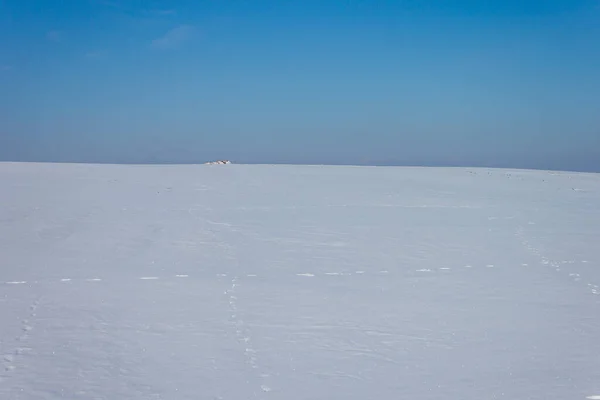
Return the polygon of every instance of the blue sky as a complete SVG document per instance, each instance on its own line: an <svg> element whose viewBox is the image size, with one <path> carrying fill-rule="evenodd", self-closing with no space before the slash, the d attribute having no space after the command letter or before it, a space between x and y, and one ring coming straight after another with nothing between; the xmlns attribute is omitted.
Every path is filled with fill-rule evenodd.
<svg viewBox="0 0 600 400"><path fill-rule="evenodd" d="M141 163L184 163L226 158L249 163L290 163L470 165L589 170L600 171L600 0L496 0L369 1L365 0L164 0L0 0L0 160Z"/></svg>

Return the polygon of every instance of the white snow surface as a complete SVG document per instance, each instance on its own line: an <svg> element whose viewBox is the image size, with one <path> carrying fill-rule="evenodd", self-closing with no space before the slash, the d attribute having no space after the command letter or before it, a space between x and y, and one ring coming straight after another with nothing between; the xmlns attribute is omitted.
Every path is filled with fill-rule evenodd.
<svg viewBox="0 0 600 400"><path fill-rule="evenodd" d="M600 399L600 174L490 169L292 166L139 166L2 163L0 169L0 399L287 399L474 399Z"/></svg>

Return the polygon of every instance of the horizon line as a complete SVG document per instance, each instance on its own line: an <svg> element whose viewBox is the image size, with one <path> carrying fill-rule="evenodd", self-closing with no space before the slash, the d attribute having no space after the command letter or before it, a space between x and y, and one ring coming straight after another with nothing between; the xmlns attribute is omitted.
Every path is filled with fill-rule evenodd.
<svg viewBox="0 0 600 400"><path fill-rule="evenodd" d="M562 169L523 167L493 166L455 165L435 165L413 164L349 164L340 163L322 164L308 163L304 164L300 163L290 163L274 162L270 163L260 162L247 162L237 163L232 160L228 167L235 166L280 166L284 167L288 166L307 167L324 167L375 168L426 168L449 169L466 169L527 171L552 172L590 174L600 174L600 171L590 171ZM118 162L93 162L71 161L20 161L0 160L0 164L40 164L94 166L167 166L171 167L180 166L207 166L219 167L216 165L209 165L210 161L204 162ZM221 168L228 168L224 164Z"/></svg>

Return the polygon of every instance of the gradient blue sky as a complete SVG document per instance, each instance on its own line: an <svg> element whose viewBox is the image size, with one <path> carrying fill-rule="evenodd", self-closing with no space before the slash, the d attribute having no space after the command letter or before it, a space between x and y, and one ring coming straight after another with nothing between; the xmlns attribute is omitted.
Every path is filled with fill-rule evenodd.
<svg viewBox="0 0 600 400"><path fill-rule="evenodd" d="M226 158L239 162L455 165L499 166L600 171L600 0L435 0L427 1L405 0L179 0L0 0L0 160L141 163L184 163Z"/></svg>

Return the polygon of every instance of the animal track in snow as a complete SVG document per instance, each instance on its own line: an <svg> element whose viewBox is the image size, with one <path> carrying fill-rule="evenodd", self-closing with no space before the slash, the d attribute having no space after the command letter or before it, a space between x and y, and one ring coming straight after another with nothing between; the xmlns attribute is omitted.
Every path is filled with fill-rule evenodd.
<svg viewBox="0 0 600 400"><path fill-rule="evenodd" d="M16 369L19 356L29 353L32 349L23 345L28 339L31 332L34 328L34 322L41 299L37 298L29 307L29 316L21 321L20 331L21 333L15 338L15 342L21 343L21 346L19 346L13 350L5 353L2 357L3 366L5 372L10 372Z"/></svg>
<svg viewBox="0 0 600 400"><path fill-rule="evenodd" d="M533 254L539 257L541 264L547 267L552 267L556 271L560 273L564 273L562 270L561 265L569 265L578 263L574 260L564 260L559 262L551 260L548 258L542 255L541 251L531 243L529 241L525 236L523 227L519 227L515 234L519 239L522 245ZM596 295L600 294L599 286L587 282L587 286L592 294ZM574 282L578 283L582 281L582 276L578 273L568 273L568 277L572 279ZM587 263L586 259L580 263Z"/></svg>
<svg viewBox="0 0 600 400"><path fill-rule="evenodd" d="M240 285L238 278L234 277L231 282L231 287L226 290L225 293L228 297L230 320L235 328L235 334L238 341L244 349L244 355L246 362L252 370L256 371L260 370L256 349L254 348L251 331L240 315L237 304L238 298L236 292L236 290ZM259 376L261 382L260 387L263 392L270 392L271 390L270 386L266 385L265 380L269 378L269 374L262 373Z"/></svg>

